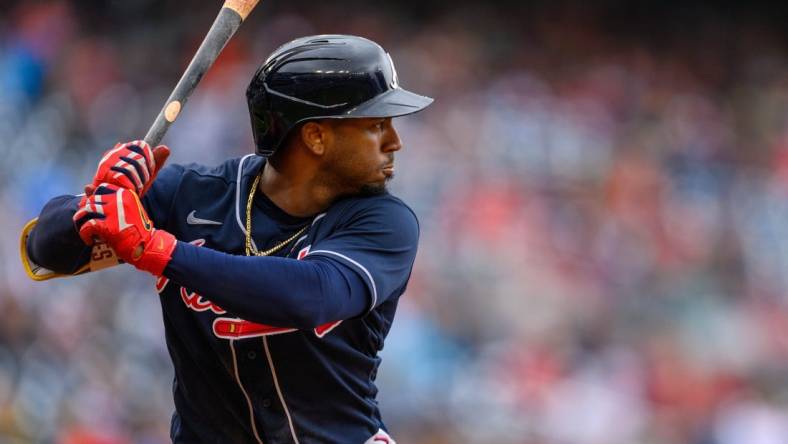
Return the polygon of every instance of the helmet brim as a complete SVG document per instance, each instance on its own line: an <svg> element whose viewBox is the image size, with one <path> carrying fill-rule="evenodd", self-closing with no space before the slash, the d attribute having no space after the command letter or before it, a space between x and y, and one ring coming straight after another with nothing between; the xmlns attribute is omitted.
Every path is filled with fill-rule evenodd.
<svg viewBox="0 0 788 444"><path fill-rule="evenodd" d="M319 115L307 117L294 122L290 129L299 124L309 121L323 119L375 118L390 118L404 116L421 111L432 103L435 99L420 95L397 87L340 114L334 115ZM273 153L274 149L261 148L258 143L257 154L267 156ZM278 146L286 137L289 130L273 145Z"/></svg>
<svg viewBox="0 0 788 444"><path fill-rule="evenodd" d="M420 95L401 88L395 88L359 105L356 107L345 112L343 116L336 116L340 117L369 118L381 118L402 116L415 113L424 109L432 103L435 99L429 97Z"/></svg>

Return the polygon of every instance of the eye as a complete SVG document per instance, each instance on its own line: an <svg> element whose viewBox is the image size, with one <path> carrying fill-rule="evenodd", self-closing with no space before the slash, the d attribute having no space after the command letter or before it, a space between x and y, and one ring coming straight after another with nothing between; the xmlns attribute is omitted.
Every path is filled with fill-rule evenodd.
<svg viewBox="0 0 788 444"><path fill-rule="evenodd" d="M382 131L384 128L384 121L382 120L377 122L373 125L373 129L377 130L378 131Z"/></svg>

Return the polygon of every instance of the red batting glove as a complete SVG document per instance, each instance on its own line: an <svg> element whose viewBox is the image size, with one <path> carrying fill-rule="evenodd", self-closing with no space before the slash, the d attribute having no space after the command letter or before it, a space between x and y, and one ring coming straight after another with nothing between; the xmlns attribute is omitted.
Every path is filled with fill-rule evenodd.
<svg viewBox="0 0 788 444"><path fill-rule="evenodd" d="M170 260L177 242L173 235L163 230L155 229L142 204L137 195L132 191L109 184L100 184L93 195L84 197L80 203L80 207L73 217L81 239L88 245L92 245L97 237L107 242L121 259L137 268L160 277Z"/></svg>
<svg viewBox="0 0 788 444"><path fill-rule="evenodd" d="M153 149L144 141L139 140L121 144L117 144L111 149L104 153L100 161L92 183L84 188L86 193L89 197L100 183L108 183L134 191L141 197L147 192L156 176L163 166L170 153L169 148L163 145L157 147Z"/></svg>

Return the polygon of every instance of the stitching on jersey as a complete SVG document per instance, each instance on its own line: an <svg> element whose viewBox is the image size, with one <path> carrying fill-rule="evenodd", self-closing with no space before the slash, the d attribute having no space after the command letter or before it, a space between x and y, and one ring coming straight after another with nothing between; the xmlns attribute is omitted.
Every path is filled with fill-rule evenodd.
<svg viewBox="0 0 788 444"><path fill-rule="evenodd" d="M314 226L317 221L326 216L327 213L323 212L325 213L318 214L313 220L311 224L311 226Z"/></svg>
<svg viewBox="0 0 788 444"><path fill-rule="evenodd" d="M296 249L301 242L308 238L309 235L307 234L297 239L289 251L288 256L292 254Z"/></svg>
<svg viewBox="0 0 788 444"><path fill-rule="evenodd" d="M238 172L236 183L236 190L235 194L236 198L235 206L236 220L244 236L246 236L246 230L244 225L241 221L240 214L240 207L241 179L243 175L243 165L246 159L254 155L255 154L248 154L241 159L239 163ZM256 251L257 247L253 239L251 240L252 245Z"/></svg>
<svg viewBox="0 0 788 444"><path fill-rule="evenodd" d="M360 268L368 278L371 284L372 288L372 304L370 308L367 313L371 312L375 308L377 301L377 293L376 284L370 272L362 265L358 262L340 253L328 250L314 250L309 253L309 255L322 253L337 256L344 259Z"/></svg>
<svg viewBox="0 0 788 444"><path fill-rule="evenodd" d="M294 252L300 243L309 237L309 234L305 234L305 235L296 240L292 247L291 248L288 254L288 256ZM321 219L326 216L327 213L324 212L317 215L313 220L310 226L310 229L314 227L317 221Z"/></svg>
<svg viewBox="0 0 788 444"><path fill-rule="evenodd" d="M276 391L287 418L290 430L295 444L299 444L299 442L294 429L292 418L282 393L278 380L275 368L269 348L268 344L267 337L263 337L263 343L265 352L267 357Z"/></svg>
<svg viewBox="0 0 788 444"><path fill-rule="evenodd" d="M234 340L230 340L230 346L232 354L233 361L233 365L236 381L242 392L246 400L249 412L251 425L252 425L252 430L255 438L259 444L263 444L263 443L258 434L254 417L254 411L249 397L241 382L239 375L237 363L236 354L234 346Z"/></svg>

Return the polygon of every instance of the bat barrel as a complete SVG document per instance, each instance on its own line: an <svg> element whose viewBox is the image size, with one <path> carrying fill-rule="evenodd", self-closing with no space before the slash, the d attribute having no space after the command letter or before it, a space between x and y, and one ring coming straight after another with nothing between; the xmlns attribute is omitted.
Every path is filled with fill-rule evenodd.
<svg viewBox="0 0 788 444"><path fill-rule="evenodd" d="M152 146L158 145L171 125L177 118L181 110L197 85L209 68L214 62L223 48L238 29L244 18L235 10L224 6L220 11L211 28L193 58L157 117L144 138L146 142Z"/></svg>

